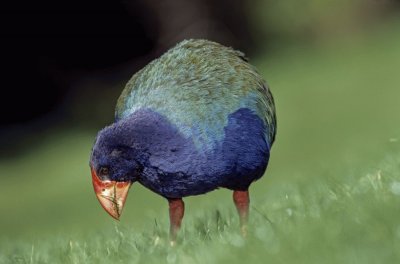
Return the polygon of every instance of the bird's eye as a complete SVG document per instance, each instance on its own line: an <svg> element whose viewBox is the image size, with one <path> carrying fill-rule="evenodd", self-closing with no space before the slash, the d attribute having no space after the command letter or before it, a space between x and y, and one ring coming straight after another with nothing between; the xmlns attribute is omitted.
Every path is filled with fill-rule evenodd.
<svg viewBox="0 0 400 264"><path fill-rule="evenodd" d="M106 167L101 167L99 170L99 174L102 176L104 176L109 174L109 169Z"/></svg>

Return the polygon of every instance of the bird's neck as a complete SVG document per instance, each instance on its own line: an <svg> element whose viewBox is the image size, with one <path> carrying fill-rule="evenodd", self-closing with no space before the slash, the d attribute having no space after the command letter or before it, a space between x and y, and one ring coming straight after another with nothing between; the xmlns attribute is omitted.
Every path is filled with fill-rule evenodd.
<svg viewBox="0 0 400 264"><path fill-rule="evenodd" d="M164 154L182 147L185 143L177 128L169 122L169 120L163 116L149 109L141 109L136 111L126 118L120 120L113 124L114 128L115 139L120 143L118 144L131 148L135 154L137 160L141 163L145 163L146 161L151 155Z"/></svg>

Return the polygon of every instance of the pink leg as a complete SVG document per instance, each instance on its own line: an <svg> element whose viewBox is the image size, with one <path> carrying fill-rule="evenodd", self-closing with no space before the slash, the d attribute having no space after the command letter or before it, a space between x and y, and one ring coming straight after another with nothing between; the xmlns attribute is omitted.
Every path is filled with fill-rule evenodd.
<svg viewBox="0 0 400 264"><path fill-rule="evenodd" d="M233 199L239 215L241 232L244 237L247 236L247 225L249 214L249 202L250 202L248 189L245 191L234 191L233 194Z"/></svg>
<svg viewBox="0 0 400 264"><path fill-rule="evenodd" d="M175 245L178 232L181 226L181 224L184 214L184 203L182 199L180 198L176 198L178 199L168 199L169 203L170 226L170 242L172 246Z"/></svg>

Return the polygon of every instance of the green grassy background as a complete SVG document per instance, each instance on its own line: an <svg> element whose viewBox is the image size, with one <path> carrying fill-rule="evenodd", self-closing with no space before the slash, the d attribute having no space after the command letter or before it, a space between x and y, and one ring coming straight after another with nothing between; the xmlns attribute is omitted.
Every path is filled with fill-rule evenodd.
<svg viewBox="0 0 400 264"><path fill-rule="evenodd" d="M137 184L132 187L121 221L115 222L102 210L93 193L88 164L89 153L96 131L84 131L73 127L59 128L46 132L41 140L24 154L16 158L0 160L1 181L0 188L0 263L225 263L384 263L396 263L400 261L400 125L398 121L400 110L400 20L388 20L348 36L305 46L288 44L275 53L266 53L251 59L269 83L275 97L278 121L278 133L268 170L264 178L252 185L251 191L252 205L249 237L245 240L239 235L238 220L228 190L219 190L202 196L186 198L186 214L179 244L176 248L170 248L167 242L168 214L166 201Z"/></svg>

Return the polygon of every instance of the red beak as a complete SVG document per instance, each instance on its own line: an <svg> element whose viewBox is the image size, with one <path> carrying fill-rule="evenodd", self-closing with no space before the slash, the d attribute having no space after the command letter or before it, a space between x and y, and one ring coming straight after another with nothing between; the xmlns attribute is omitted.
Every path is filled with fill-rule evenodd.
<svg viewBox="0 0 400 264"><path fill-rule="evenodd" d="M131 184L131 182L120 182L107 180L105 181L100 180L93 168L91 168L92 180L95 193L101 205L111 216L117 220L120 218Z"/></svg>

